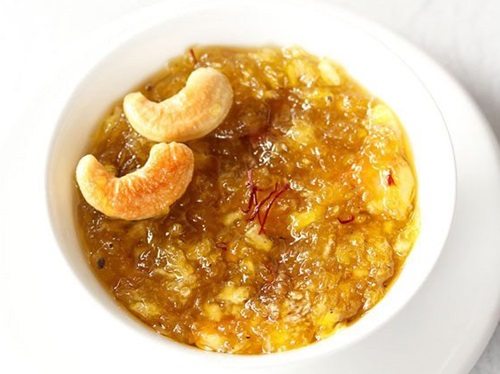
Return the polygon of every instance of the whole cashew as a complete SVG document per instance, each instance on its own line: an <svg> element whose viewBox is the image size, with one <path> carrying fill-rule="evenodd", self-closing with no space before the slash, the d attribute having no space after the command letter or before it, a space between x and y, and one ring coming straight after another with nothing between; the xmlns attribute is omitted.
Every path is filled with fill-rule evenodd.
<svg viewBox="0 0 500 374"><path fill-rule="evenodd" d="M85 200L96 209L108 216L128 220L136 220L154 217L168 213L170 206L183 195L192 178L194 166L194 157L192 151L186 145L173 142L169 144L160 143L153 146L146 164L142 168L119 178L110 173L93 155L86 155L79 162L76 169L76 179Z"/></svg>
<svg viewBox="0 0 500 374"><path fill-rule="evenodd" d="M178 141L182 142L202 137L212 131L224 120L232 105L233 93L229 80L225 75L212 68L200 68L191 73L184 88L175 95L159 103L151 102L140 92L131 93L125 96L123 106L125 114L132 127L140 134L153 141L162 142Z"/></svg>

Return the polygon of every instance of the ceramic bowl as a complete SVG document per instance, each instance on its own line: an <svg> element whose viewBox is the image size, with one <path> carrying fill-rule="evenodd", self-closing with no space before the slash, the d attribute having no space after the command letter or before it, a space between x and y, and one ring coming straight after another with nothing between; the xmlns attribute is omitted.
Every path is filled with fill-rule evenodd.
<svg viewBox="0 0 500 374"><path fill-rule="evenodd" d="M60 111L48 157L46 180L49 211L54 232L61 250L69 265L95 298L95 302L103 305L130 330L130 339L146 333L145 345L161 346L181 354L205 360L219 360L236 365L262 364L273 365L308 358L346 348L363 338L388 321L409 301L426 279L437 260L445 242L453 215L455 196L455 166L453 152L445 123L438 108L424 85L402 59L392 52L390 48L364 30L352 25L342 12L335 8L317 2L276 1L256 2L223 0L186 6L182 11L159 13L138 19L134 28L124 31L117 37L106 41L81 58L86 61L74 70L75 80L71 95L66 97L60 107ZM210 44L244 46L258 46L271 45L285 46L298 45L317 56L328 56L343 65L356 80L394 109L404 125L412 147L418 180L419 207L421 215L421 227L420 234L400 276L383 300L353 325L322 341L300 349L269 355L244 356L209 353L158 336L126 313L98 283L87 264L77 236L73 201L75 192L74 171L79 158L83 155L90 136L103 116L116 101L162 67L170 59L194 44Z"/></svg>

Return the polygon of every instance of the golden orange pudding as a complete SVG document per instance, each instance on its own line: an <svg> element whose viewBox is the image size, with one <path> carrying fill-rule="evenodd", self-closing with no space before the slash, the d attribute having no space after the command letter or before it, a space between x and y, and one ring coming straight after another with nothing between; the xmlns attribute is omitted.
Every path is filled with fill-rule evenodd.
<svg viewBox="0 0 500 374"><path fill-rule="evenodd" d="M193 155L190 179L182 180L191 163L171 172L178 198L162 207L162 214L151 218L129 219L112 218L95 209L75 187L78 223L84 250L97 277L121 305L157 332L177 341L213 351L244 354L270 353L304 346L325 338L359 318L381 300L401 269L418 233L416 198L417 185L409 146L399 120L388 106L365 90L337 64L326 58L318 58L298 48L261 48L197 47L171 60L166 67L142 86L139 91L151 102L160 102L173 96L183 89L190 74L198 68L212 68L226 76L234 93L228 114L218 107L221 124L207 134L198 134L196 140L175 137L177 150ZM103 166L103 171L120 177L135 172L145 165L157 140L146 139L131 126L121 101L104 117L87 149ZM135 195L126 202L143 209L149 200L138 200ZM157 168L164 169L159 159Z"/></svg>

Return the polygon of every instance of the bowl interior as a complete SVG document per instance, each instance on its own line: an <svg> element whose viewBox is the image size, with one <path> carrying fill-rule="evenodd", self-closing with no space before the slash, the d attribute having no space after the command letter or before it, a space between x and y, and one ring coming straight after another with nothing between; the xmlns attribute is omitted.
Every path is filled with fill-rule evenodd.
<svg viewBox="0 0 500 374"><path fill-rule="evenodd" d="M97 299L130 325L135 333L147 333L146 329L125 315L98 283L86 263L76 234L73 204L75 166L83 154L90 135L111 105L166 63L169 58L179 54L192 44L210 44L248 46L278 45L283 46L298 45L319 56L329 56L347 68L348 72L364 86L391 106L399 116L407 132L413 152L419 186L419 202L421 217L421 229L419 237L398 280L383 300L354 325L337 333L331 338L305 348L281 354L248 358L244 360L274 360L280 357L307 357L314 353L327 352L344 347L356 341L389 319L410 299L424 281L437 259L447 235L453 212L455 192L455 170L453 154L446 127L439 111L430 95L408 66L386 46L366 32L353 26L333 8L292 3L284 7L282 3L271 1L260 7L249 2L222 1L182 12L164 14L128 34L126 30L118 40L108 40L104 55L99 52L83 57L86 62L83 69L74 72L78 82L61 111L49 153L47 172L47 189L50 214L54 230L62 252L77 275ZM203 353L163 339L171 348L193 354ZM226 354L224 360L238 360ZM156 339L151 339L151 344L158 344Z"/></svg>

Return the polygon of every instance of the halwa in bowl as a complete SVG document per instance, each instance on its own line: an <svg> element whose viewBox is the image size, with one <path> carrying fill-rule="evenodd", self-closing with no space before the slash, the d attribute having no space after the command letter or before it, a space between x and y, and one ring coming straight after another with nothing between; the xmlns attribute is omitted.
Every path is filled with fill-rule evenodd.
<svg viewBox="0 0 500 374"><path fill-rule="evenodd" d="M379 99L366 91L338 64L295 48L229 48L197 47L172 61L168 67L139 87L146 97L158 102L178 92L194 69L209 66L226 74L234 91L234 102L224 122L208 135L185 143L194 152L194 176L186 191L164 216L136 221L110 219L87 204L74 185L74 167L81 156L90 151L118 177L132 173L144 164L155 142L143 138L131 129L119 103L110 111L101 101L89 124L85 103L97 102L90 96L95 79L105 73L117 82L120 75L109 70L124 57L124 49L115 51L91 72L68 103L54 141L49 172L49 202L55 229L63 248L72 248L68 254L71 264L82 264L81 247L100 282L133 314L165 336L209 350L237 353L257 353L283 351L325 339L302 350L328 351L366 335L396 312L421 284L440 251L432 242L445 236L440 218L452 217L448 203L453 200L452 157L428 154L439 147L448 146L445 127L427 94L391 56L374 55L374 63L386 76L401 77L410 96L396 80L389 80ZM89 145L87 136L72 138L82 118L86 118L84 135L95 131L97 117L105 118ZM111 103L125 87L121 83L97 95ZM77 272L97 295L100 291L88 271L76 265ZM148 73L144 63L132 70L137 82ZM380 67L385 58L400 68L390 72ZM353 76L364 83L364 73L354 63ZM139 41L147 35L127 43L127 48L140 51ZM77 210L68 212L67 200L76 197ZM437 124L423 135L418 125ZM339 48L339 62L351 52ZM386 191L397 191L395 199L386 199ZM393 100L398 91L410 101ZM398 116L407 131L409 142L398 120ZM417 189L421 220L418 224ZM348 58L347 71L351 72L352 60ZM100 300L110 305L101 292ZM63 161L56 156L70 154Z"/></svg>
<svg viewBox="0 0 500 374"><path fill-rule="evenodd" d="M417 185L410 148L399 120L388 106L366 91L339 66L327 58L318 58L299 48L257 48L195 47L169 62L166 68L141 86L142 95L155 103L174 97L183 88L193 70L215 68L228 78L234 94L231 109L214 131L185 142L194 155L194 173L187 189L167 211L145 219L116 219L100 212L87 202L76 187L78 224L88 262L105 288L128 310L159 333L181 342L211 351L250 354L276 352L303 346L325 338L361 317L383 297L400 271L418 233ZM104 119L90 143L89 152L117 176L129 175L145 164L155 142L139 134L129 122L125 103L119 102ZM157 191L156 186L140 204L143 208ZM182 185L181 177L177 175L172 184ZM134 203L123 195L128 208ZM170 140L182 138L179 131Z"/></svg>

